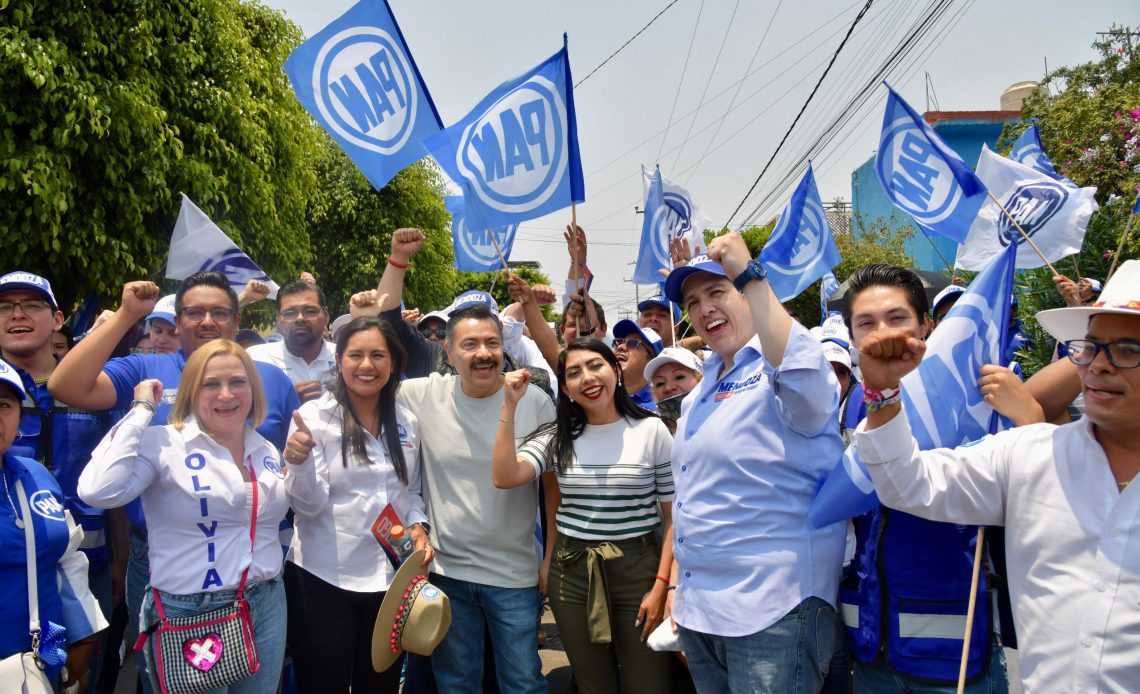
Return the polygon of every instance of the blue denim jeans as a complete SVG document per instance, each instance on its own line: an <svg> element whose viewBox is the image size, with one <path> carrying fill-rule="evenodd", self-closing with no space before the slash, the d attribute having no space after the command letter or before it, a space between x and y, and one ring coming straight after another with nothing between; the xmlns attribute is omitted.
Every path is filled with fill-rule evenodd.
<svg viewBox="0 0 1140 694"><path fill-rule="evenodd" d="M130 549L127 568L127 582L125 600L128 613L127 630L124 636L124 641L130 648L138 634L137 627L141 616L143 597L149 584L149 568L148 543L132 531ZM154 694L144 658L138 657L137 662L138 678L144 694Z"/></svg>
<svg viewBox="0 0 1140 694"><path fill-rule="evenodd" d="M680 633L682 644L697 691L703 694L739 694L747 692L773 692L778 694L808 692L814 694L822 688L841 625L836 611L822 599L811 597L801 603L771 626L753 634L740 637L722 637L681 628Z"/></svg>
<svg viewBox="0 0 1140 694"><path fill-rule="evenodd" d="M503 588L452 579L432 573L430 580L449 597L453 621L449 631L432 655L432 668L438 690L450 694L481 694L484 651L484 627L489 630L499 689L512 694L536 694L548 692L548 685L542 674L536 636L541 606L537 587L519 588Z"/></svg>
<svg viewBox="0 0 1140 694"><path fill-rule="evenodd" d="M954 694L957 690L956 684L942 684L926 683L898 673L880 657L871 663L864 663L856 660L854 668L854 692L861 694L880 694L884 693L899 694ZM994 645L989 666L984 676L964 687L965 694L1006 694L1008 690L1008 681L1004 653L998 639L994 637Z"/></svg>
<svg viewBox="0 0 1140 694"><path fill-rule="evenodd" d="M250 607L256 645L260 661L260 670L250 677L207 694L276 694L281 679L287 630L287 603L282 578L280 574L275 578L247 585L245 595ZM167 617L193 615L233 604L236 596L236 589L187 595L175 595L159 592ZM143 598L143 619L139 625L152 625L159 621L152 593L148 591ZM159 687L154 676L154 639L148 639L144 651L153 690L158 691Z"/></svg>

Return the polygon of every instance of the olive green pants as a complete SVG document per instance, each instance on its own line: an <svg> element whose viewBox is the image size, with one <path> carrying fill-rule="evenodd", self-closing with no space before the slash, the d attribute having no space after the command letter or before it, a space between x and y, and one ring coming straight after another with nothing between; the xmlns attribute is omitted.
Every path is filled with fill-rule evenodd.
<svg viewBox="0 0 1140 694"><path fill-rule="evenodd" d="M637 538L612 542L582 541L560 535L556 541L548 581L550 603L579 691L583 694L657 694L670 691L671 653L652 651L641 639L642 627L634 626L642 600L654 584L661 552L653 533Z"/></svg>

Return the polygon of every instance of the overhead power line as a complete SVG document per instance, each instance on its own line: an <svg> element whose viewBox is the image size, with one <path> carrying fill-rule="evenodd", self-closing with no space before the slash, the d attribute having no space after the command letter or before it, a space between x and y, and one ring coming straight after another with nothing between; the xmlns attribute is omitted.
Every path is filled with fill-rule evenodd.
<svg viewBox="0 0 1140 694"><path fill-rule="evenodd" d="M723 226L728 227L732 219L743 206L769 168L784 143L790 135L838 57L847 41L856 27L871 7L873 0L868 0L854 20L843 39L832 56L830 61L780 142L746 194Z"/></svg>
<svg viewBox="0 0 1140 694"><path fill-rule="evenodd" d="M609 56L574 85L575 89L583 83L604 66L624 49L646 30L659 18L674 5L680 0L672 0L646 24Z"/></svg>
<svg viewBox="0 0 1140 694"><path fill-rule="evenodd" d="M667 120L665 129L656 159L659 160L668 135L668 131L671 126L681 91L687 71L701 16L703 14L704 0L701 0L696 21L694 23L693 30L675 95L669 116Z"/></svg>

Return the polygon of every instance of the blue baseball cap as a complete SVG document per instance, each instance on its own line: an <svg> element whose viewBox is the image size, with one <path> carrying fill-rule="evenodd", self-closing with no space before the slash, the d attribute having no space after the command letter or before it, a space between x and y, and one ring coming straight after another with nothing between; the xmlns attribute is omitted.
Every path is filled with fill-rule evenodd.
<svg viewBox="0 0 1140 694"><path fill-rule="evenodd" d="M659 293L637 303L637 309L639 313L645 311L648 307L657 306L671 312L675 321L679 319L680 315L680 308L678 303L670 301L667 297Z"/></svg>
<svg viewBox="0 0 1140 694"><path fill-rule="evenodd" d="M497 303L490 293L479 290L470 290L457 296L450 307L446 311L449 316L454 312L479 304L487 305L493 311L497 314L500 311Z"/></svg>
<svg viewBox="0 0 1140 694"><path fill-rule="evenodd" d="M50 283L44 278L29 272L17 270L6 274L0 277L0 293L11 291L27 291L38 294L49 302L53 308L58 308Z"/></svg>
<svg viewBox="0 0 1140 694"><path fill-rule="evenodd" d="M722 277L726 277L726 273L721 265L704 254L693 257L685 266L674 269L669 275L665 283L665 295L677 304L683 303L683 285L687 279L697 272L703 272Z"/></svg>
<svg viewBox="0 0 1140 694"><path fill-rule="evenodd" d="M661 338L656 331L651 328L642 328L635 321L628 319L623 319L613 326L612 331L614 338L622 339L635 334L644 344L650 348L651 357L657 356L661 351L663 347L663 343Z"/></svg>
<svg viewBox="0 0 1140 694"><path fill-rule="evenodd" d="M22 400L27 396L21 379L14 369L4 361L0 359L0 383L4 383L8 385L17 393L20 400Z"/></svg>

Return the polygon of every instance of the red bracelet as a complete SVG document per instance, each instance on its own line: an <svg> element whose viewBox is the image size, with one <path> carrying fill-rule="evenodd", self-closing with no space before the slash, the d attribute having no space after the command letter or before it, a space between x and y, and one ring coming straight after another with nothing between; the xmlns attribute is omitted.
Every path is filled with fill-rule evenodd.
<svg viewBox="0 0 1140 694"><path fill-rule="evenodd" d="M395 261L390 257L387 259L387 263L392 266L399 269L404 270L408 269L411 263L405 264L401 264Z"/></svg>
<svg viewBox="0 0 1140 694"><path fill-rule="evenodd" d="M654 577L656 580L661 581L667 585L669 585L669 583L668 579L662 576L658 575Z"/></svg>

